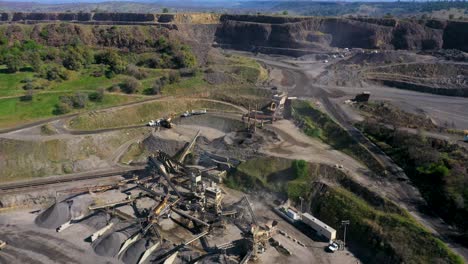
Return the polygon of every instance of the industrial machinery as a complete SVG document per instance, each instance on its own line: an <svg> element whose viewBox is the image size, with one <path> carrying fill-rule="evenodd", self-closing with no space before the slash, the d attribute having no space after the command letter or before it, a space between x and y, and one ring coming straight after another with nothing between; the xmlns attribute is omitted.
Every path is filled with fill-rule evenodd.
<svg viewBox="0 0 468 264"><path fill-rule="evenodd" d="M0 240L0 250L4 249L6 247L7 243L4 241Z"/></svg>
<svg viewBox="0 0 468 264"><path fill-rule="evenodd" d="M155 120L150 120L147 124L148 126L153 127L157 127L172 128L173 126L172 121L172 117L167 117L169 118L162 118Z"/></svg>

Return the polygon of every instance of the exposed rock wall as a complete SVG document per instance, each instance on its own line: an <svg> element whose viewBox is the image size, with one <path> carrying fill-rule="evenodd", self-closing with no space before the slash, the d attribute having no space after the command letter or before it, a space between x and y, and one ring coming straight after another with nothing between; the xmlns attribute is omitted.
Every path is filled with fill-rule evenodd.
<svg viewBox="0 0 468 264"><path fill-rule="evenodd" d="M369 18L297 17L265 16L237 15L223 15L195 13L181 14L147 14L125 13L0 13L0 21L7 22L18 22L37 23L43 21L69 21L85 23L138 24L149 25L159 24L173 30L181 29L188 31L192 25L197 32L201 32L197 26L201 24L218 25L216 32L210 36L203 36L204 41L214 35L217 43L239 49L249 50L256 49L270 50L281 49L282 53L288 53L287 49L301 49L305 52L316 50L324 51L334 47L349 47L373 49L400 49L419 50L456 49L468 51L468 22L433 20L408 20ZM206 34L212 34L210 29L209 33L205 30ZM182 24L187 26L180 28Z"/></svg>
<svg viewBox="0 0 468 264"><path fill-rule="evenodd" d="M9 13L0 13L0 21L22 22L23 21L67 21L90 22L127 22L144 23L142 22L151 23L185 23L208 24L218 24L221 16L217 14L195 13L169 14L134 13L86 13L82 12L74 13L70 12L62 13L25 13L21 12Z"/></svg>
<svg viewBox="0 0 468 264"><path fill-rule="evenodd" d="M328 42L331 47L350 47L374 49L394 49L427 50L446 48L457 49L468 51L468 22L462 22L431 20L407 20L364 18L357 19L306 17L295 18L239 15L225 15L220 18L222 22L219 26L216 35L217 43L226 44L236 48L251 49L255 46L274 48L313 49ZM317 35L328 35L318 40Z"/></svg>

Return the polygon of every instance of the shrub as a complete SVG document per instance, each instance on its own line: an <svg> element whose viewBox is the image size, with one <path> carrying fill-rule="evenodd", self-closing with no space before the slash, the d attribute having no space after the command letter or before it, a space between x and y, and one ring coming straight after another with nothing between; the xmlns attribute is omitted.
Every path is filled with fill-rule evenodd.
<svg viewBox="0 0 468 264"><path fill-rule="evenodd" d="M142 79L147 78L148 74L143 70L140 69L136 66L132 64L129 64L126 69L126 74L136 78L137 79L141 80Z"/></svg>
<svg viewBox="0 0 468 264"><path fill-rule="evenodd" d="M292 164L292 167L296 178L301 179L307 178L308 174L309 174L308 170L308 166L306 162L303 160L294 160Z"/></svg>
<svg viewBox="0 0 468 264"><path fill-rule="evenodd" d="M23 86L24 91L25 90L30 90L34 89L34 86L31 82L29 82L27 83Z"/></svg>
<svg viewBox="0 0 468 264"><path fill-rule="evenodd" d="M60 115L65 114L70 112L72 108L68 104L63 102L59 102L55 107L54 111L53 109L53 114L58 115Z"/></svg>
<svg viewBox="0 0 468 264"><path fill-rule="evenodd" d="M169 82L169 84L173 84L179 82L180 80L180 73L176 71L171 71L168 78Z"/></svg>
<svg viewBox="0 0 468 264"><path fill-rule="evenodd" d="M146 95L154 95L159 94L163 85L160 79L157 79L153 84L152 86L144 90L143 93Z"/></svg>
<svg viewBox="0 0 468 264"><path fill-rule="evenodd" d="M120 86L116 84L117 85L113 85L107 89L109 92L116 92L120 90Z"/></svg>
<svg viewBox="0 0 468 264"><path fill-rule="evenodd" d="M75 108L84 108L86 106L86 102L88 97L85 93L77 93L71 98L72 104L72 106Z"/></svg>
<svg viewBox="0 0 468 264"><path fill-rule="evenodd" d="M104 89L100 88L102 89L99 89L95 92L90 93L88 96L89 100L97 102L102 102L102 101L104 97Z"/></svg>
<svg viewBox="0 0 468 264"><path fill-rule="evenodd" d="M24 95L20 97L20 101L32 101L33 97L33 92L31 90L27 90L29 91L26 91L25 95Z"/></svg>
<svg viewBox="0 0 468 264"><path fill-rule="evenodd" d="M120 88L122 91L128 94L136 93L141 85L139 81L132 77L126 79L121 83Z"/></svg>
<svg viewBox="0 0 468 264"><path fill-rule="evenodd" d="M67 80L69 77L68 73L64 68L59 66L54 65L52 66L46 66L43 70L42 68L40 76L50 81L59 80L57 81L63 80Z"/></svg>

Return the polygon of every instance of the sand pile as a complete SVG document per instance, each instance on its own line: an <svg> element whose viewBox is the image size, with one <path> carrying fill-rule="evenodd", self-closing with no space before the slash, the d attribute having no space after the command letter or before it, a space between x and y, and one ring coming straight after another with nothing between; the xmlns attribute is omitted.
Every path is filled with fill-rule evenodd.
<svg viewBox="0 0 468 264"><path fill-rule="evenodd" d="M37 216L35 220L35 224L40 227L54 229L71 220L72 218L70 208L70 204L66 202L61 202L53 205L46 210Z"/></svg>

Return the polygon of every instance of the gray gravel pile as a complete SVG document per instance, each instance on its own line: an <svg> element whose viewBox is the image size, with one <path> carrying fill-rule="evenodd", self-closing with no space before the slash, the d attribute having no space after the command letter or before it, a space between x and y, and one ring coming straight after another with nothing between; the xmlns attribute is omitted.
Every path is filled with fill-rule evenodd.
<svg viewBox="0 0 468 264"><path fill-rule="evenodd" d="M172 156L174 155L181 149L185 146L185 142L181 142L173 140L165 140L153 135L151 135L144 139L143 144L148 152L153 153L158 150L160 150Z"/></svg>
<svg viewBox="0 0 468 264"><path fill-rule="evenodd" d="M123 255L122 257L122 261L127 264L134 264L138 263L138 262L146 250L155 244L151 240L143 238L142 238L129 247Z"/></svg>
<svg viewBox="0 0 468 264"><path fill-rule="evenodd" d="M119 251L122 244L128 239L129 235L125 232L113 232L99 240L93 245L95 253L98 255L103 256L113 257L117 255Z"/></svg>
<svg viewBox="0 0 468 264"><path fill-rule="evenodd" d="M66 202L60 202L53 205L38 215L35 220L35 224L40 227L54 229L71 220L72 218L70 210L70 205Z"/></svg>
<svg viewBox="0 0 468 264"><path fill-rule="evenodd" d="M107 225L108 221L108 217L106 213L102 212L99 212L81 221L80 223L84 224L96 230L97 230L101 229Z"/></svg>
<svg viewBox="0 0 468 264"><path fill-rule="evenodd" d="M93 202L92 198L86 195L84 196L80 196L76 197L71 200L72 201L70 209L71 219L74 220L78 220L88 215L89 213L89 205Z"/></svg>

